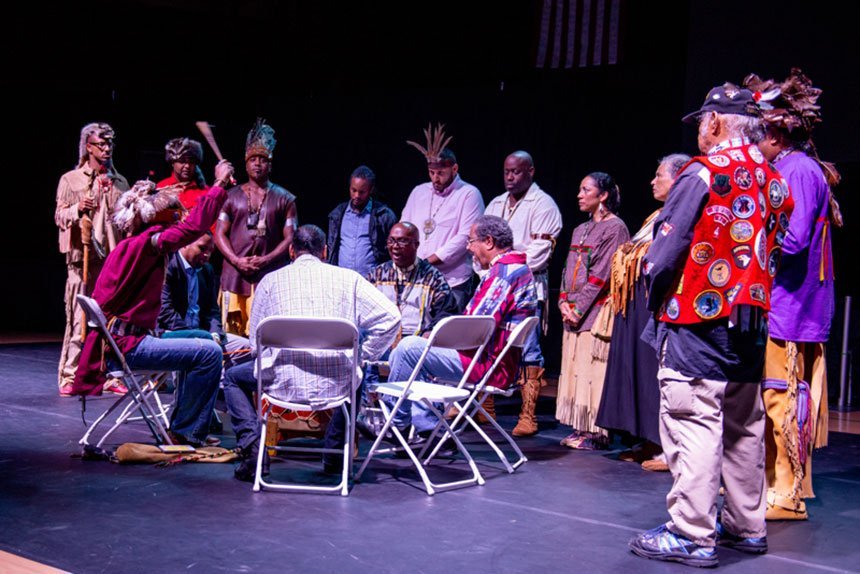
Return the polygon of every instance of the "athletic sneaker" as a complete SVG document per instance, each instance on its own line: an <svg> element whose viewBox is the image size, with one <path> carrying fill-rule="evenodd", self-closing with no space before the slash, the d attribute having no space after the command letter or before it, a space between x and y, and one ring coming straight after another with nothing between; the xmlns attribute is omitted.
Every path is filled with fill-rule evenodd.
<svg viewBox="0 0 860 574"><path fill-rule="evenodd" d="M718 521L716 525L717 540L717 544L731 548L742 552L754 554L764 554L768 551L767 537L749 537L745 538L732 534L725 529L721 522Z"/></svg>
<svg viewBox="0 0 860 574"><path fill-rule="evenodd" d="M658 527L642 533L631 539L628 545L632 552L641 557L664 561L678 562L689 566L702 567L718 567L718 558L715 548L711 547L700 546L683 536L672 533L665 524Z"/></svg>

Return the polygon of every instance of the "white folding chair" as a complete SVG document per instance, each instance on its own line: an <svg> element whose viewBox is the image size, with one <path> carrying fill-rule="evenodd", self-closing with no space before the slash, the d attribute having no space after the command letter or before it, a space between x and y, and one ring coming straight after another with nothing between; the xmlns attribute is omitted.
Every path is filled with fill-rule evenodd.
<svg viewBox="0 0 860 574"><path fill-rule="evenodd" d="M437 416L444 430L451 431L443 414L452 402L466 399L471 394L467 389L416 380L431 349L435 348L450 349L459 351L474 350L476 359L481 356L495 329L495 320L488 316L452 316L444 319L437 324L432 331L425 348L407 381L389 381L375 385L367 391L396 398L396 404L390 408L383 400L379 400L379 405L383 412L386 420L356 476L357 481L379 449L380 443L389 431L393 433L415 466L430 496L439 491L477 484L484 485L484 480L470 454L455 433L451 435L458 450L466 459L472 472L471 478L441 483L435 483L430 480L424 467L399 429L393 425L393 417L405 400L422 402ZM477 361L472 361L461 379L461 384L467 381ZM421 445L420 456L426 450L429 443ZM443 402L442 413L433 404Z"/></svg>
<svg viewBox="0 0 860 574"><path fill-rule="evenodd" d="M539 317L529 317L520 323L511 334L505 346L493 363L491 367L477 384L466 384L462 386L472 392L462 404L454 401L453 406L457 408L458 414L449 425L456 435L461 433L469 424L494 451L509 474L528 460L513 439L483 407L484 401L489 395L510 397L517 388L513 381L504 387L495 387L487 384L507 354L514 348L522 350L529 335L539 324ZM499 447L473 419L480 412L510 446L518 457L513 465ZM435 447L422 463L427 465L437 454L448 435L448 431L443 431L440 423L431 434L431 442L439 432L443 432L442 439L436 443Z"/></svg>
<svg viewBox="0 0 860 574"><path fill-rule="evenodd" d="M338 493L347 496L354 455L355 411L354 394L360 383L358 364L360 360L358 331L350 321L340 318L298 317L272 316L261 321L257 327L256 338L257 351L256 364L258 388L258 412L261 416L261 437L253 491L264 489L288 491ZM352 353L349 359L350 382L343 394L328 398L324 405L312 405L308 403L287 401L276 398L267 393L263 378L262 359L268 352L279 350ZM273 407L297 411L327 410L340 407L346 419L346 436L342 449L311 447L284 446L266 447L267 422ZM262 472L264 454L267 448L288 452L310 452L324 454L342 453L343 457L343 468L340 482L333 486L326 486L291 483L276 483L264 480Z"/></svg>
<svg viewBox="0 0 860 574"><path fill-rule="evenodd" d="M107 373L108 378L120 378L128 388L128 392L117 400L91 424L79 442L85 449L92 446L90 440L95 430L115 412L122 407L110 428L104 433L94 446L99 449L109 436L124 423L128 421L133 413L139 411L142 419L148 426L156 441L162 444L173 445L167 430L169 423L166 416L166 410L161 404L157 394L158 388L168 373L161 371L135 371L130 368L108 328L105 316L97 302L93 299L82 295L77 295L77 300L84 311L90 327L98 330L107 343L121 367L120 370ZM157 407L151 405L150 400L155 400Z"/></svg>

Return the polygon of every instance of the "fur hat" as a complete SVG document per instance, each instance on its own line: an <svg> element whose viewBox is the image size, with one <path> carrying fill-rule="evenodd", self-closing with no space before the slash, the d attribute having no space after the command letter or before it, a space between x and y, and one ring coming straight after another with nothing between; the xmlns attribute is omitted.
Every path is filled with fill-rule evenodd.
<svg viewBox="0 0 860 574"><path fill-rule="evenodd" d="M744 85L755 93L759 106L762 110L763 118L767 124L790 133L796 139L795 131L799 130L802 138L809 137L815 125L821 121L820 106L816 104L822 90L814 87L808 77L798 68L792 68L790 74L785 81L778 83L771 79L763 80L755 74L750 74L745 78Z"/></svg>
<svg viewBox="0 0 860 574"><path fill-rule="evenodd" d="M182 138L176 138L169 140L165 146L165 158L168 163L179 161L185 159L189 160L198 165L202 163L203 159L203 148L201 142L184 137Z"/></svg>
<svg viewBox="0 0 860 574"><path fill-rule="evenodd" d="M89 154L87 150L87 143L90 137L96 136L107 141L112 141L115 137L115 133L113 129L109 124L101 122L96 122L85 125L82 129L80 134L79 149L79 159L77 167L82 167L89 161Z"/></svg>
<svg viewBox="0 0 860 574"><path fill-rule="evenodd" d="M266 123L263 118L257 118L255 125L249 132L246 139L245 156L246 161L254 156L262 156L271 160L273 156L273 152L277 142L274 129Z"/></svg>
<svg viewBox="0 0 860 574"><path fill-rule="evenodd" d="M178 199L178 193L183 189L183 185L168 186L157 190L154 182L147 180L139 180L132 188L121 195L115 206L113 221L117 228L127 234L137 232L141 226L157 223L173 223L179 221L184 211Z"/></svg>

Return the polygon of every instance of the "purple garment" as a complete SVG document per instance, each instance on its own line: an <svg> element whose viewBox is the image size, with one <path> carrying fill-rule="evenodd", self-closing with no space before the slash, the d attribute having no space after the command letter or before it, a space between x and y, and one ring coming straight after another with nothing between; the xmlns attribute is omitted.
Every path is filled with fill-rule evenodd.
<svg viewBox="0 0 860 574"><path fill-rule="evenodd" d="M831 244L830 235L832 230L829 223L829 189L822 171L816 161L799 151L794 151L775 164L788 183L795 205L783 246L783 252L778 272L774 280L769 318L770 336L777 339L796 342L827 342L835 304ZM822 269L824 280L820 280Z"/></svg>

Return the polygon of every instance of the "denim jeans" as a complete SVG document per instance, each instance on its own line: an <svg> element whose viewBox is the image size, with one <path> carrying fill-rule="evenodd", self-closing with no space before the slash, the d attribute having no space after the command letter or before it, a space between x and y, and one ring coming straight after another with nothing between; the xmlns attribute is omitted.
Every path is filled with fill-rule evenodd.
<svg viewBox="0 0 860 574"><path fill-rule="evenodd" d="M465 374L459 352L449 349L433 348L429 352L418 375L417 380L429 381L433 377L448 381L457 381ZM408 336L403 339L391 353L389 381L407 381L422 353L427 346L427 340L419 336ZM394 415L394 425L402 429L413 423L417 432L433 430L438 422L434 414L421 403L404 400L400 408ZM385 396L386 403L393 406L397 399Z"/></svg>
<svg viewBox="0 0 860 574"><path fill-rule="evenodd" d="M217 395L222 366L222 350L213 340L180 338L164 339L146 336L133 350L125 354L126 362L132 369L176 371L180 372L174 407L171 417L171 430L182 437L204 441L207 435Z"/></svg>
<svg viewBox="0 0 860 574"><path fill-rule="evenodd" d="M260 421L252 395L257 389L257 380L254 372L255 360L231 367L227 370L223 381L225 398L236 438L236 446L247 452L258 446L261 432ZM341 409L334 409L332 418L327 427L324 442L325 448L342 448L345 440L346 421Z"/></svg>
<svg viewBox="0 0 860 574"><path fill-rule="evenodd" d="M542 330L541 324L544 311L544 303L538 300L536 315L538 318L538 323L536 327L530 334L526 340L523 351L521 363L526 366L536 366L543 367L544 361L540 344L540 337Z"/></svg>

